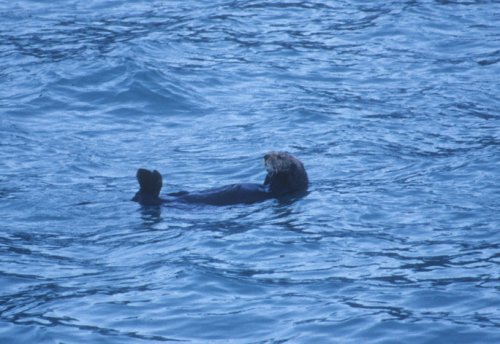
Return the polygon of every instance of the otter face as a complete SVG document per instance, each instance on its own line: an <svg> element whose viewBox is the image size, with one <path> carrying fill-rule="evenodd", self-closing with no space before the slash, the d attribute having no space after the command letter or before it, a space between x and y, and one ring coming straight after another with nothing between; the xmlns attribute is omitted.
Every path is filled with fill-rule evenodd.
<svg viewBox="0 0 500 344"><path fill-rule="evenodd" d="M264 185L269 185L272 192L278 195L281 195L298 191L305 191L308 187L308 177L302 162L287 152L278 152L273 151L264 155L264 164L268 173L264 182Z"/></svg>

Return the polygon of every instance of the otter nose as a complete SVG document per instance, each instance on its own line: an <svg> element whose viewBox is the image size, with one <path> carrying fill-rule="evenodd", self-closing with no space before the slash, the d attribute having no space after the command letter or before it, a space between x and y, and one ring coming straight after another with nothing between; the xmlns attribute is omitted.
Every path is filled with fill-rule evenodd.
<svg viewBox="0 0 500 344"><path fill-rule="evenodd" d="M270 154L266 154L265 153L264 158L265 161L269 159L270 158Z"/></svg>

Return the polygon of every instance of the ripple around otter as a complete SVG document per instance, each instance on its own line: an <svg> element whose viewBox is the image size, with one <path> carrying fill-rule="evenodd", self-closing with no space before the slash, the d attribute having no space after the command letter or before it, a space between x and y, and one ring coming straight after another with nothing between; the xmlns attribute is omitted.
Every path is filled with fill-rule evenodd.
<svg viewBox="0 0 500 344"><path fill-rule="evenodd" d="M267 343L390 342L419 343L500 343L499 279L500 107L499 3L495 1L348 2L290 1L67 1L46 2L25 0L0 3L0 219L0 343L153 343L169 341ZM261 183L263 179L262 153L273 150L288 150L304 162L311 182L308 195L302 199L217 208L184 206L145 209L129 201L136 189L135 169L145 166L162 170L165 192L201 189L239 182Z"/></svg>

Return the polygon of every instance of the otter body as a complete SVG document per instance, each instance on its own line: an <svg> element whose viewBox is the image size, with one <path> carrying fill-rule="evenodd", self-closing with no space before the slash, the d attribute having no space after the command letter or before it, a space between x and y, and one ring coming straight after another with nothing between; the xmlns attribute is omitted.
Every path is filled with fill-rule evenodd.
<svg viewBox="0 0 500 344"><path fill-rule="evenodd" d="M228 185L221 187L192 192L183 191L174 193L170 193L160 197L159 195L162 185L162 175L157 171L151 171L140 168L137 172L137 178L140 188L132 200L144 205L156 205L167 203L177 202L216 205L249 204L263 201L274 198L279 198L286 195L306 191L308 186L308 178L303 165L298 159L286 152L270 152L264 156L264 162L267 172L265 180L263 184L250 183L234 184Z"/></svg>

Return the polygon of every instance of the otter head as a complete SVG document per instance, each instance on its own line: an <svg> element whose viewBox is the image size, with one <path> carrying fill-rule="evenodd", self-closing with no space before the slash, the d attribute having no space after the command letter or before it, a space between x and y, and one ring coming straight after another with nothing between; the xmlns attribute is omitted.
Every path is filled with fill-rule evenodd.
<svg viewBox="0 0 500 344"><path fill-rule="evenodd" d="M280 152L273 151L264 155L264 164L268 173L264 184L270 186L271 191L279 195L307 190L308 184L308 177L302 162L287 152L279 151Z"/></svg>

